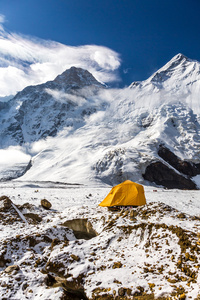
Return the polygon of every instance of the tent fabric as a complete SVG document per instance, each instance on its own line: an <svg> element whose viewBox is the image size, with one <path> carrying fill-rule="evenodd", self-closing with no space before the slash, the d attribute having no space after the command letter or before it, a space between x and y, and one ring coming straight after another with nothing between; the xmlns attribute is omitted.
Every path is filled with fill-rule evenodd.
<svg viewBox="0 0 200 300"><path fill-rule="evenodd" d="M139 206L144 205L146 204L146 200L144 192L144 189L142 185L135 183L129 180L126 180L126 181L118 185L114 186L106 197L99 205L103 207L120 206Z"/></svg>

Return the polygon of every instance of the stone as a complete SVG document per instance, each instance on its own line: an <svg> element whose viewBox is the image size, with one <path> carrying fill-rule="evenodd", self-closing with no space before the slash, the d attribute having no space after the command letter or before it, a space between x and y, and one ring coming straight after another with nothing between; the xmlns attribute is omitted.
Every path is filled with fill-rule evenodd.
<svg viewBox="0 0 200 300"><path fill-rule="evenodd" d="M187 218L185 217L187 216L183 213L181 213L176 216L181 219Z"/></svg>
<svg viewBox="0 0 200 300"><path fill-rule="evenodd" d="M56 238L52 240L51 245L51 252L53 250L54 246L58 245L60 242L61 241L57 238Z"/></svg>
<svg viewBox="0 0 200 300"><path fill-rule="evenodd" d="M125 296L126 290L123 288L119 288L118 291L118 295L121 297Z"/></svg>
<svg viewBox="0 0 200 300"><path fill-rule="evenodd" d="M48 200L44 199L42 199L41 202L41 206L46 209L50 209L52 205Z"/></svg>
<svg viewBox="0 0 200 300"><path fill-rule="evenodd" d="M26 282L25 281L22 285L22 291L25 291L29 286L30 285Z"/></svg>
<svg viewBox="0 0 200 300"><path fill-rule="evenodd" d="M18 271L20 269L18 265L10 265L12 266L8 266L4 271L6 273L10 274L14 271Z"/></svg>
<svg viewBox="0 0 200 300"><path fill-rule="evenodd" d="M113 269L120 268L122 267L122 263L120 262L114 262L113 266L112 267Z"/></svg>
<svg viewBox="0 0 200 300"><path fill-rule="evenodd" d="M6 251L4 251L0 256L0 268L1 268L5 267L7 263L9 263L10 260L9 259L5 259L5 257Z"/></svg>
<svg viewBox="0 0 200 300"><path fill-rule="evenodd" d="M114 207L107 207L108 211L114 212L118 212L122 209L121 208L117 206L112 206Z"/></svg>
<svg viewBox="0 0 200 300"><path fill-rule="evenodd" d="M47 275L44 280L45 284L48 286L53 286L56 282L55 277L50 274L47 274Z"/></svg>
<svg viewBox="0 0 200 300"><path fill-rule="evenodd" d="M80 261L80 257L73 254L71 254L71 258L75 261L78 261L76 262Z"/></svg>
<svg viewBox="0 0 200 300"><path fill-rule="evenodd" d="M72 277L70 281L66 280L66 278L64 278L57 276L55 278L57 287L61 286L66 292L69 298L64 298L67 299L80 299L84 300L88 299L85 294L84 288L83 285L83 274L80 274L78 277L74 278Z"/></svg>
<svg viewBox="0 0 200 300"><path fill-rule="evenodd" d="M131 219L132 218L137 216L138 215L138 211L137 211L133 209L131 209L130 214Z"/></svg>
<svg viewBox="0 0 200 300"><path fill-rule="evenodd" d="M0 199L0 209L4 211L5 210L7 210L11 208L12 204L12 201L8 198L10 197L5 196L1 196Z"/></svg>

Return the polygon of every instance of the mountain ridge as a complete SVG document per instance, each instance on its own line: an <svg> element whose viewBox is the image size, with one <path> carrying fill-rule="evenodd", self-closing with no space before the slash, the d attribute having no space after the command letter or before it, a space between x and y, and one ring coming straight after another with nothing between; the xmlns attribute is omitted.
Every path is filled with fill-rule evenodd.
<svg viewBox="0 0 200 300"><path fill-rule="evenodd" d="M143 177L148 166L158 160L178 174L181 173L158 155L159 148L162 143L179 158L194 163L200 163L199 151L200 141L199 135L200 131L199 117L200 113L200 106L198 100L198 92L200 88L200 63L189 59L182 54L178 54L174 58L145 81L139 82L123 89L110 89L98 82L88 71L73 67L60 75L54 80L41 85L28 87L16 95L13 99L9 101L12 105L7 112L7 117L1 114L0 119L2 126L1 135L2 147L21 145L24 151L30 155L32 162L32 167L22 176L20 180L46 180L83 183L84 184L101 182L109 184L115 184L127 179L147 184ZM187 174L180 174L185 178Z"/></svg>
<svg viewBox="0 0 200 300"><path fill-rule="evenodd" d="M73 126L72 122L73 112L78 104L87 102L87 97L96 93L99 88L105 87L100 83L86 70L79 68L72 67L56 77L54 81L49 81L45 83L33 86L29 86L16 94L7 104L8 111L7 112L9 120L11 124L8 127L2 126L1 134L2 140L11 137L11 144L22 144L28 142L35 141L48 136L55 136L62 124L66 126ZM90 103L90 105L86 105L80 113L77 122L83 122L84 115L91 113L95 110L95 104ZM68 123L66 120L66 114L68 114ZM33 115L35 114L35 120L33 120ZM91 89L86 91L86 87ZM77 104L74 100L79 100ZM32 122L31 126L28 125Z"/></svg>

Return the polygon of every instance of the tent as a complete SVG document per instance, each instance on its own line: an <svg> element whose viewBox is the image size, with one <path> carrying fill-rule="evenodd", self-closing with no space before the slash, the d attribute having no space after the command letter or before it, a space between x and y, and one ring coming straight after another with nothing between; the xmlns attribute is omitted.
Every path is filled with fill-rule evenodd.
<svg viewBox="0 0 200 300"><path fill-rule="evenodd" d="M127 180L122 183L113 187L109 193L106 197L99 205L104 207L119 206L138 206L145 205L146 201L144 193L144 189L142 185L133 182L129 180Z"/></svg>

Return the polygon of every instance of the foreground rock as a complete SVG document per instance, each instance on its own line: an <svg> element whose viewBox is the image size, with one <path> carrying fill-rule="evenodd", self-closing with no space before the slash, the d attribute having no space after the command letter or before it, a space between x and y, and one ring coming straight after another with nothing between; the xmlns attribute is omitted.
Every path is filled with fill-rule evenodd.
<svg viewBox="0 0 200 300"><path fill-rule="evenodd" d="M46 209L50 209L52 205L48 200L44 199L42 199L41 202L41 206Z"/></svg>
<svg viewBox="0 0 200 300"><path fill-rule="evenodd" d="M4 271L6 273L10 274L14 271L19 271L19 269L20 269L18 265L10 265L12 266L8 266Z"/></svg>
<svg viewBox="0 0 200 300"><path fill-rule="evenodd" d="M26 219L23 214L22 214L11 200L10 198L4 195L0 197L0 218L3 222L4 225L9 224L13 224L16 222L20 221L26 223L28 223Z"/></svg>
<svg viewBox="0 0 200 300"><path fill-rule="evenodd" d="M6 211L12 207L12 201L8 198L10 197L5 196L1 196L0 199L0 211Z"/></svg>
<svg viewBox="0 0 200 300"><path fill-rule="evenodd" d="M41 299L51 299L56 300L65 299L113 300L132 299L136 300L159 299L195 299L198 295L200 275L200 245L199 241L200 223L200 216L190 216L162 203L150 203L146 206L134 208L110 210L94 206L67 207L62 213L55 210L43 210L38 200L38 207L27 203L18 207L22 213L34 217L30 214L38 215L39 219L27 225L20 220L16 221L9 236L1 236L0 251L0 294L2 299L37 299L39 290ZM0 218L0 227L6 231L10 225Z"/></svg>
<svg viewBox="0 0 200 300"><path fill-rule="evenodd" d="M68 228L72 229L74 234L77 239L90 239L95 237L96 235L97 237L97 232L93 229L92 224L87 220L89 219L83 219L78 218L80 219L69 220L63 223L62 226L68 227Z"/></svg>

